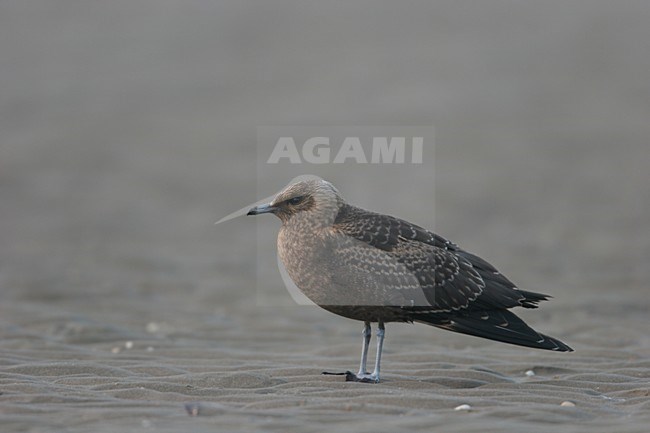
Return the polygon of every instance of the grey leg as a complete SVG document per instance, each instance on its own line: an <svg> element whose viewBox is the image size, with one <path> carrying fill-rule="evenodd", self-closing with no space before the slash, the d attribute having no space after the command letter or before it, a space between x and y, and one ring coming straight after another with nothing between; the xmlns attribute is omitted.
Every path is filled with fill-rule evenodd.
<svg viewBox="0 0 650 433"><path fill-rule="evenodd" d="M372 332L370 322L364 322L364 327L362 332L363 340L362 350L359 370L357 374L358 377L364 377L367 373L366 369L368 350Z"/></svg>
<svg viewBox="0 0 650 433"><path fill-rule="evenodd" d="M365 370L365 365L367 357L367 352L370 339L370 334L371 330L370 326L364 327L364 346L362 355L360 372L356 375L350 372L346 372L346 381L352 381L368 383L378 383L380 379L380 363L385 333L385 328L384 323L380 321L378 324L377 335L377 350L374 370L372 374L368 374Z"/></svg>
<svg viewBox="0 0 650 433"><path fill-rule="evenodd" d="M359 373L355 374L350 371L339 373L324 372L321 374L332 375L344 375L346 381L350 381L368 383L379 383L380 365L381 357L385 332L385 327L383 322L379 320L377 332L377 351L374 370L372 374L366 373L366 368L368 349L371 337L371 327L369 322L364 322L362 355L361 356Z"/></svg>
<svg viewBox="0 0 650 433"><path fill-rule="evenodd" d="M377 351L376 356L375 367L373 372L369 377L376 382L379 382L380 378L380 364L382 352L385 333L385 327L383 322L379 321L378 325L377 334Z"/></svg>

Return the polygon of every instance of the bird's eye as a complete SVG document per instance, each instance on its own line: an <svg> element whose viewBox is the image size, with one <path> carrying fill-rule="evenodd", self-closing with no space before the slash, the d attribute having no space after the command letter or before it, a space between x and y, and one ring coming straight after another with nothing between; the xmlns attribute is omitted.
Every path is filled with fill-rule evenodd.
<svg viewBox="0 0 650 433"><path fill-rule="evenodd" d="M303 201L304 196L297 196L292 198L286 201L291 205L296 205Z"/></svg>

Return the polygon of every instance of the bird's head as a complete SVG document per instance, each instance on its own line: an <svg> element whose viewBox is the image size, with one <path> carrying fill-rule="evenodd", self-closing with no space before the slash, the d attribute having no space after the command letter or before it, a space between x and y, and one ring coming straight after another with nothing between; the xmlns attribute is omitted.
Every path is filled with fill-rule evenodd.
<svg viewBox="0 0 650 433"><path fill-rule="evenodd" d="M266 213L273 213L285 223L289 221L295 216L308 216L313 219L317 219L323 223L332 224L340 206L344 201L337 189L331 183L321 179L311 179L290 184L277 194L270 203L257 206L250 209L247 215L256 215Z"/></svg>

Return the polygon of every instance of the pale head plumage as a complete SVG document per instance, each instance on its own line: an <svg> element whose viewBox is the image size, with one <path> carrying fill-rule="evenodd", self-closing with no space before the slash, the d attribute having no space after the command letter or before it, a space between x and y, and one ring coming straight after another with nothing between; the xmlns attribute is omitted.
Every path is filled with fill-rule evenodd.
<svg viewBox="0 0 650 433"><path fill-rule="evenodd" d="M331 225L334 221L341 205L345 202L339 192L330 182L320 179L310 179L291 184L286 187L276 195L270 204L274 214L278 216L285 224L295 217L307 217L315 222L319 222L324 225Z"/></svg>

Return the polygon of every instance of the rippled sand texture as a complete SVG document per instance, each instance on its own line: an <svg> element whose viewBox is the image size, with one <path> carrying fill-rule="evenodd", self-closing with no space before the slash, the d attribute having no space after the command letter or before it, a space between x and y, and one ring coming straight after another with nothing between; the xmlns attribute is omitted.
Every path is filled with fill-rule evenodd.
<svg viewBox="0 0 650 433"><path fill-rule="evenodd" d="M176 318L142 327L134 323L109 325L102 320L75 318L35 309L20 311L20 305L13 311L3 311L1 373L3 430L18 431L25 428L109 431L116 428L201 429L219 428L249 431L316 431L335 428L345 431L424 431L437 426L448 431L482 431L489 429L540 431L559 428L571 431L642 431L650 409L650 359L635 343L616 348L606 342L626 337L593 322L595 329L587 331L565 321L563 334L578 348L575 354L560 354L520 349L476 341L467 342L424 327L390 325L385 360L385 378L380 385L345 383L340 377L319 375L322 370L343 370L356 364L356 329L350 321L342 323L318 313L318 327L310 326L311 309L301 309L278 320L272 312L224 315L215 322L214 317L197 316L194 322ZM625 320L638 324L646 319L633 311ZM590 344L590 335L602 332L602 344ZM642 338L643 330L629 333L626 338ZM469 405L470 410L453 410L462 405ZM556 314L569 313L568 309L558 308Z"/></svg>
<svg viewBox="0 0 650 433"><path fill-rule="evenodd" d="M650 424L650 321L649 317L650 109L646 101L650 7L645 3L586 1L565 3L429 2L409 7L393 2L354 2L349 5L224 2L3 2L0 8L0 384L0 432L231 431L254 432L523 432L647 432ZM520 311L530 325L573 346L575 353L555 353L518 348L417 325L388 324L380 385L356 384L320 372L355 370L361 343L361 325L312 307L292 305L276 269L273 236L279 225L273 218L237 219L215 226L214 221L279 189L295 174L314 173L335 182L349 201L430 227L493 263L521 287L554 296L537 311ZM435 172L411 174L408 167L295 166L289 170L258 169L257 127L261 125L419 125L435 126Z"/></svg>

